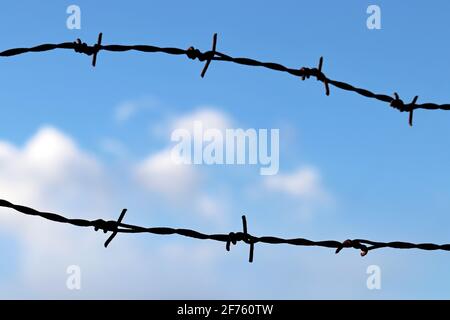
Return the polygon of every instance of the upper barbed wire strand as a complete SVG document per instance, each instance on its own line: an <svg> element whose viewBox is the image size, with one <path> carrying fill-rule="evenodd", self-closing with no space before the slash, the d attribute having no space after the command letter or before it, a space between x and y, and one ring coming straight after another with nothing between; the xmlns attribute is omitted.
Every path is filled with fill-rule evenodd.
<svg viewBox="0 0 450 320"><path fill-rule="evenodd" d="M212 240L226 243L226 251L230 250L231 244L235 245L239 242L243 242L249 245L249 262L253 262L254 252L254 245L257 243L272 244L285 244L297 246L311 246L335 249L336 254L345 248L351 248L359 250L362 257L370 251L382 248L405 249L414 249L430 251L437 250L450 251L450 244L418 243L420 244L399 241L389 242L379 242L362 239L348 239L342 242L334 240L317 241L301 238L290 238L286 239L272 236L255 236L248 233L246 216L242 216L243 230L238 232L231 232L227 234L207 234L193 230L165 227L144 227L121 222L127 210L123 209L121 215L117 221L112 220L106 221L102 219L91 220L67 218L59 214L47 212L42 212L26 206L14 204L6 200L0 199L0 207L12 209L25 215L36 216L55 222L68 224L80 227L93 227L95 231L102 230L106 233L111 231L112 233L105 243L106 248L118 233L146 233L160 235L177 235L202 240Z"/></svg>
<svg viewBox="0 0 450 320"><path fill-rule="evenodd" d="M343 90L353 92L363 96L387 103L393 108L401 112L409 112L409 123L412 127L413 114L414 110L420 109L431 110L450 110L450 104L423 103L417 104L417 95L411 103L405 103L400 99L398 93L393 93L394 97L383 94L378 94L363 88L356 87L348 83L331 79L322 72L323 60L321 56L318 68L310 68L304 67L296 69L287 67L281 64L272 62L264 62L249 58L241 57L233 57L216 50L217 38L216 32L213 37L213 41L212 50L203 52L193 47L186 49L148 45L102 45L102 33L99 33L97 44L90 46L78 39L74 42L66 42L58 44L44 44L28 48L15 48L6 50L0 53L0 57L8 57L33 52L43 52L58 49L68 49L91 56L93 55L92 64L95 68L98 52L103 51L117 52L134 51L149 53L163 53L173 55L185 55L192 60L206 61L205 65L201 73L202 78L212 61L218 61L231 62L236 64L257 67L261 67L290 74L294 76L299 77L303 80L313 77L325 85L325 91L326 95L330 94L330 86Z"/></svg>

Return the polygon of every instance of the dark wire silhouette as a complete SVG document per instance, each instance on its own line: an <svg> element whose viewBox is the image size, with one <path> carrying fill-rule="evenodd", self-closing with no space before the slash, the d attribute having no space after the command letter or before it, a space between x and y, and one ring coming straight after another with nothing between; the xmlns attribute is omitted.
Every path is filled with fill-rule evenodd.
<svg viewBox="0 0 450 320"><path fill-rule="evenodd" d="M261 67L290 74L299 77L303 80L313 77L324 84L326 96L330 95L330 85L340 89L357 93L363 96L385 102L395 109L409 113L409 123L412 127L414 109L437 110L450 110L450 104L439 104L431 103L417 104L418 96L415 96L411 103L404 103L396 92L393 97L382 94L377 94L365 89L355 87L347 83L330 79L322 72L323 58L319 59L318 67L310 68L305 67L298 69L289 68L277 63L263 62L248 58L235 58L220 52L216 51L217 39L217 33L213 37L212 50L203 52L193 47L184 49L146 45L102 45L102 33L99 33L97 44L90 46L78 39L74 42L66 42L58 44L44 44L29 48L15 48L0 52L0 56L7 57L18 55L30 52L43 52L58 49L69 49L92 57L92 64L95 68L97 61L97 56L100 51L123 52L132 50L149 53L159 52L174 55L184 55L193 60L197 59L205 63L200 77L204 77L212 61L225 61L243 65ZM353 248L361 251L361 256L365 256L369 251L382 248L405 249L415 249L431 251L436 250L450 251L450 244L441 245L430 243L423 243L417 244L397 241L391 242L379 242L361 239L346 240L342 242L333 240L321 241L314 241L302 238L286 239L269 236L256 237L248 233L246 217L242 215L243 230L239 232L231 232L227 234L207 234L188 229L180 229L165 227L144 227L128 224L122 222L127 210L123 209L117 221L73 219L67 218L58 214L47 212L41 212L29 207L13 204L5 200L0 200L0 207L10 208L27 215L36 216L55 222L70 224L79 227L93 227L96 231L101 230L112 233L103 246L108 246L118 233L147 233L161 235L178 235L203 240L211 240L225 242L227 251L230 251L231 244L235 245L239 242L244 242L250 246L249 262L253 262L254 248L255 243L278 244L286 244L298 246L315 246L335 249L337 254L344 248Z"/></svg>
<svg viewBox="0 0 450 320"><path fill-rule="evenodd" d="M112 220L106 221L102 219L91 220L77 219L70 219L55 213L45 212L38 211L29 207L14 204L8 201L0 199L0 207L9 208L27 215L40 217L51 221L68 224L80 227L93 227L95 231L102 230L104 233L113 232L106 241L104 245L106 248L118 233L147 233L159 235L180 235L186 237L202 240L212 240L226 243L226 250L230 251L231 244L235 245L239 242L243 242L249 245L249 262L253 262L254 252L254 246L256 243L275 244L286 244L298 246L313 246L336 249L334 253L338 253L345 248L353 248L361 251L361 256L365 256L369 251L382 248L405 249L416 249L432 251L437 250L450 251L450 244L445 244L441 245L430 243L423 243L417 244L397 241L391 242L379 242L361 239L348 239L342 242L333 240L319 241L314 241L302 238L285 239L271 236L262 236L260 237L252 235L248 232L246 217L242 215L243 230L239 232L231 232L227 234L206 234L194 230L165 227L143 227L122 222L127 209L123 209L117 221Z"/></svg>
<svg viewBox="0 0 450 320"><path fill-rule="evenodd" d="M92 65L95 67L97 60L97 56L100 51L123 52L132 50L149 53L156 53L158 52L173 55L184 55L193 60L205 61L205 65L201 73L201 77L204 77L211 61L223 61L230 62L242 65L261 67L290 74L299 77L303 80L313 77L324 84L326 96L330 95L330 85L343 90L354 92L366 97L371 98L388 103L393 108L401 112L409 112L409 125L412 126L414 110L418 109L437 110L450 110L450 104L441 104L429 103L417 104L418 96L415 96L410 103L404 103L396 92L392 95L395 97L383 94L378 94L362 88L355 87L347 83L330 79L322 72L323 62L323 56L319 60L318 67L310 68L304 67L297 69L289 68L280 64L271 62L263 62L249 58L233 57L216 50L217 38L217 34L214 34L213 39L212 49L208 51L203 52L193 47L185 49L147 45L102 45L102 33L99 33L97 44L90 46L78 39L74 42L66 42L58 44L44 44L29 48L16 48L7 50L0 52L0 56L6 57L18 55L30 52L41 52L59 49L69 49L92 57Z"/></svg>

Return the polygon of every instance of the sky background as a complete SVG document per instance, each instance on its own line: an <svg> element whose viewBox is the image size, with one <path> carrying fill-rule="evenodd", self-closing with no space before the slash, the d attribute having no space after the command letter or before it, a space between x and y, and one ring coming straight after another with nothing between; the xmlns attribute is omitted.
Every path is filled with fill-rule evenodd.
<svg viewBox="0 0 450 320"><path fill-rule="evenodd" d="M439 111L416 111L413 129L408 126L406 114L389 108L387 104L332 88L330 97L325 96L323 85L312 79L307 81L269 70L213 61L204 80L199 76L204 64L184 58L158 54L100 52L95 70L90 66L91 58L67 50L0 58L0 198L46 211L55 211L70 217L116 219L123 207L129 209L124 221L147 226L187 227L210 233L241 230L241 214L246 213L250 233L320 240L358 238L386 241L449 243L450 207L450 113ZM210 2L127 1L123 3L80 1L15 1L2 4L0 14L1 50L82 39L92 45L103 31L103 44L149 44L209 50L213 33L218 32L218 50L232 55L282 63L290 67L316 66L320 56L324 56L324 71L329 77L390 95L396 90L406 102L419 94L419 102L450 103L448 24L449 1L394 1L245 1ZM337 256L331 249L256 245L254 264L248 264L248 247L242 243L226 253L224 244L176 237L119 234L107 250L102 246L108 236L91 230L62 225L0 209L0 298L47 298L70 299L90 298L209 299L446 299L450 298L450 253L379 249L362 258L356 250L344 250ZM274 177L259 176L259 166L174 166L169 157L171 131L195 120L203 121L206 127L280 129L280 172ZM81 7L81 30L66 29L66 8L73 3ZM381 30L367 30L367 8L371 3L381 6ZM81 267L81 290L67 290L67 269L71 264ZM381 270L381 290L369 290L366 285L368 266L377 265Z"/></svg>

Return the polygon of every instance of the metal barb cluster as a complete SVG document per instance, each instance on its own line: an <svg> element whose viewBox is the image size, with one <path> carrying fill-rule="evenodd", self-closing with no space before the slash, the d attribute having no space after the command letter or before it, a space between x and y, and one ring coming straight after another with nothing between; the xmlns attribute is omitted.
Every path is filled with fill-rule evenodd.
<svg viewBox="0 0 450 320"><path fill-rule="evenodd" d="M263 62L253 59L248 58L232 57L216 50L217 42L217 33L213 37L212 49L208 51L203 52L193 47L186 49L161 47L149 45L102 45L102 33L100 33L96 44L90 46L78 39L74 42L68 42L57 44L44 44L28 48L17 48L6 50L0 53L0 57L8 57L22 54L30 52L43 52L58 49L70 49L76 52L85 54L92 57L92 65L96 67L97 56L100 51L120 52L131 51L136 51L148 53L154 53L158 52L173 55L184 55L193 60L198 60L205 63L200 76L204 77L212 61L223 61L248 66L261 67L290 74L299 77L303 80L313 77L324 84L325 88L325 94L330 96L330 85L342 90L354 92L360 95L387 103L393 108L401 112L409 112L409 125L412 126L413 120L413 113L415 109L438 110L450 110L450 104L441 104L429 103L417 104L417 95L410 104L405 104L395 92L394 97L384 94L378 94L362 88L355 87L348 83L330 79L322 72L323 61L323 57L320 58L318 67L311 68L305 67L299 68L290 68L278 63L270 62Z"/></svg>
<svg viewBox="0 0 450 320"><path fill-rule="evenodd" d="M102 33L99 33L98 38L97 44L93 45L95 46L90 46L85 43L82 42L79 38L73 43L75 52L85 54L89 56L93 55L92 62L92 66L94 67L96 66L97 56L98 52L101 50L102 46L101 47L102 37Z"/></svg>
<svg viewBox="0 0 450 320"><path fill-rule="evenodd" d="M432 243L423 243L417 244L413 243L396 241L392 242L377 242L369 240L359 239L348 239L342 242L334 240L318 241L314 241L302 238L292 238L288 239L271 236L254 236L248 233L246 216L242 216L243 230L240 232L231 232L227 234L207 234L188 229L178 229L166 227L143 227L122 222L127 209L123 209L117 222L113 220L107 221L101 219L93 220L75 219L71 219L55 213L45 212L38 211L29 207L14 204L8 201L0 199L0 207L12 209L25 215L36 216L55 222L68 224L80 227L93 227L95 231L102 230L106 233L111 231L111 234L104 245L106 248L118 233L146 233L160 235L177 235L202 240L212 240L226 243L226 250L230 252L231 244L235 245L239 242L243 242L249 245L249 262L253 262L254 254L254 247L256 243L275 244L285 244L297 246L312 246L328 248L334 248L336 254L345 248L352 248L360 251L361 256L365 256L370 251L382 248L405 249L414 249L431 251L435 250L450 251L450 244L446 244L440 245Z"/></svg>

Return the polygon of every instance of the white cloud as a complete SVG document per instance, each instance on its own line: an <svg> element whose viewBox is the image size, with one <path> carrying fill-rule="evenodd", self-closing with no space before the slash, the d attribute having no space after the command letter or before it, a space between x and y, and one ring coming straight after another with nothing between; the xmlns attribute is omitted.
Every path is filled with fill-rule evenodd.
<svg viewBox="0 0 450 320"><path fill-rule="evenodd" d="M136 164L134 172L137 181L150 193L160 195L169 200L171 204L176 204L180 206L188 206L202 217L220 223L224 221L224 212L222 208L226 207L223 202L219 199L202 190L202 184L207 178L196 165L182 164L182 156L172 152L169 146L164 149L149 155L142 161ZM208 107L200 108L193 112L171 119L167 122L166 126L169 130L182 129L188 130L194 138L193 131L193 127L194 121L200 121L204 129L215 128L220 130L224 130L230 127L232 122L230 118L221 111ZM166 137L171 137L169 132Z"/></svg>
<svg viewBox="0 0 450 320"><path fill-rule="evenodd" d="M123 122L129 119L137 110L137 109L136 105L130 102L126 102L121 104L116 108L115 113L115 119L120 122Z"/></svg>
<svg viewBox="0 0 450 320"><path fill-rule="evenodd" d="M149 109L154 107L157 103L156 99L149 97L139 99L135 100L131 100L125 101L119 104L115 109L114 113L114 117L117 122L125 122L134 116L139 112L145 109Z"/></svg>
<svg viewBox="0 0 450 320"><path fill-rule="evenodd" d="M105 191L107 182L104 178L101 166L93 157L86 153L80 151L74 142L59 131L51 127L44 127L37 132L25 145L22 149L18 148L5 142L0 142L0 194L14 201L35 202L44 196L54 196L53 203L60 203L59 198L64 197L66 202L70 198L75 204L80 196L76 194L78 189L85 190L87 196L86 200L96 202L95 197L89 197L89 188L98 188ZM66 188L60 187L69 180L70 182Z"/></svg>
<svg viewBox="0 0 450 320"><path fill-rule="evenodd" d="M228 128L232 128L232 121L229 116L219 110L209 107L202 107L193 112L177 118L173 119L172 120L169 126L171 130L179 129L183 129L188 130L192 135L193 131L194 122L197 121L201 122L204 130L209 129L217 129L223 131Z"/></svg>
<svg viewBox="0 0 450 320"><path fill-rule="evenodd" d="M135 174L139 182L151 192L157 192L171 198L174 198L188 194L191 195L193 189L196 190L201 179L200 171L193 165L181 164L182 160L181 155L171 152L169 137L172 136L168 132L167 137L168 147L157 152L151 154L144 160L137 164L135 168ZM212 108L201 108L195 111L176 118L173 118L166 124L170 131L178 129L183 129L188 130L195 139L193 132L194 122L199 120L202 124L204 129L215 128L222 130L230 127L231 121L229 117L220 111Z"/></svg>
<svg viewBox="0 0 450 320"><path fill-rule="evenodd" d="M193 136L194 126L194 122L200 122L202 126L203 130L212 129L218 129L224 133L226 128L233 128L233 120L225 113L213 107L207 106L202 106L193 111L180 116L181 115L171 116L167 117L166 121L162 121L152 124L150 131L152 135L158 138L165 138L170 137L173 131L179 129L187 130L193 137L193 139L198 138Z"/></svg>
<svg viewBox="0 0 450 320"><path fill-rule="evenodd" d="M134 170L134 174L137 181L146 191L152 195L161 196L166 201L168 205L183 208L191 208L188 210L183 210L184 214L197 213L198 217L209 221L224 225L226 212L223 209L227 207L221 198L215 197L204 191L202 187L202 183L206 177L195 166L179 163L174 159L171 150L167 149L151 155L137 165Z"/></svg>
<svg viewBox="0 0 450 320"><path fill-rule="evenodd" d="M135 167L135 174L137 179L148 191L157 193L165 196L170 199L174 199L186 196L191 194L193 189L197 189L200 178L200 174L195 170L194 166L182 164L177 164L175 159L171 158L173 157L170 148L151 155Z"/></svg>
<svg viewBox="0 0 450 320"><path fill-rule="evenodd" d="M127 158L129 155L129 153L126 146L120 141L116 139L112 138L105 138L101 140L99 144L101 149L105 152L111 155L116 158L121 159Z"/></svg>
<svg viewBox="0 0 450 320"><path fill-rule="evenodd" d="M359 257L346 256L341 260L330 252L321 252L317 249L280 246L259 246L256 250L256 264L247 264L248 247L241 243L233 248L230 254L226 254L224 244L183 238L119 234L107 250L103 248L103 242L109 236L91 229L78 228L18 214L8 209L0 209L0 234L10 234L20 244L10 246L18 249L16 261L6 260L7 265L17 265L12 276L2 280L0 287L0 298L53 298L57 299L76 298L152 298L163 299L240 298L245 299L282 297L289 298L332 297L370 297L365 289L365 265L359 267L356 263L365 264ZM96 159L81 149L71 138L54 128L47 127L40 130L21 148L6 142L0 142L0 193L2 198L44 210L51 210L73 217L116 219L122 207L113 201L118 197L116 193L108 188L108 176L115 175ZM271 188L295 197L310 197L323 188L318 174L298 174L299 170L273 182ZM193 202L203 216L214 215L221 210L218 200L201 192L193 198ZM81 291L71 291L66 288L67 266L76 264L81 267ZM172 171L166 168L165 155L162 150L149 160L150 166L170 175ZM328 293L315 290L318 283L330 283ZM332 276L337 265L339 270L353 270L338 278ZM188 186L198 186L195 192L202 191L195 180L186 179ZM138 221L130 210L125 219ZM279 277L267 277L274 269L278 270ZM121 191L126 193L129 185L123 185ZM304 259L305 250L314 250L308 252L309 259ZM350 283L354 284L347 290L340 290ZM187 174L178 172L173 179ZM292 282L292 274L301 275ZM317 262L321 266L331 266L317 269ZM158 212L157 216L163 216L165 212ZM238 268L238 279L234 268ZM304 183L295 182L299 179Z"/></svg>
<svg viewBox="0 0 450 320"><path fill-rule="evenodd" d="M206 218L210 221L215 221L221 224L221 225L225 225L226 218L227 214L227 210L230 210L227 204L222 198L214 197L205 193L201 193L196 196L196 200L195 207L202 217Z"/></svg>
<svg viewBox="0 0 450 320"><path fill-rule="evenodd" d="M143 246L137 236L120 234L107 250L102 245L108 236L101 232L95 233L92 228L79 228L24 215L5 208L0 208L0 233L16 240L18 251L14 256L18 262L9 261L8 265L17 264L14 274L1 284L0 298L112 298L129 297L144 298L196 296L191 288L196 288L199 296L211 294L210 283L216 277L212 275L216 255L211 244L198 243L186 244L184 239L168 238L158 242L157 237ZM47 127L41 129L21 148L6 142L0 142L0 190L1 198L41 210L57 212L69 217L93 219L97 218L116 219L122 207L114 201L118 195L108 187L108 176L112 174L96 159L80 149L72 139L55 128ZM68 265L80 265L82 274L82 291L70 291L66 287ZM183 274L172 267L183 262ZM183 275L190 273L188 279Z"/></svg>
<svg viewBox="0 0 450 320"><path fill-rule="evenodd" d="M325 200L329 198L329 196L322 185L320 174L316 168L310 167L302 167L289 174L281 174L265 177L264 184L268 190L283 193L295 198L303 200Z"/></svg>

